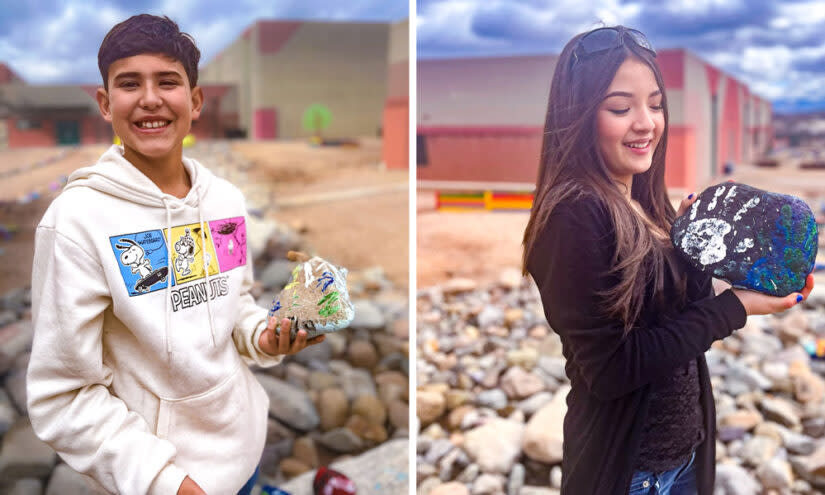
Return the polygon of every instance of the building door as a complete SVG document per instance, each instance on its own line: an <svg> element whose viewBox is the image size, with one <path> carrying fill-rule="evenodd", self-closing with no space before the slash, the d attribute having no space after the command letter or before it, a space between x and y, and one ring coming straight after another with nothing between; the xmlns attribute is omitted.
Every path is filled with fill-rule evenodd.
<svg viewBox="0 0 825 495"><path fill-rule="evenodd" d="M253 135L255 139L276 139L278 135L277 128L277 111L273 108L266 108L264 109L256 109L254 116L254 131Z"/></svg>
<svg viewBox="0 0 825 495"><path fill-rule="evenodd" d="M56 132L56 140L58 145L75 145L80 144L80 127L78 121L57 121L55 126Z"/></svg>

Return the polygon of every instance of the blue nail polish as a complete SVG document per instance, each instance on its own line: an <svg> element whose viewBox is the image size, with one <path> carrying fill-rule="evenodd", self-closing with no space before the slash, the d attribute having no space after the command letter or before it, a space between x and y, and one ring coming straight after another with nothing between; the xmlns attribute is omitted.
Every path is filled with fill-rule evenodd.
<svg viewBox="0 0 825 495"><path fill-rule="evenodd" d="M688 199L692 199L694 195L692 192L688 197Z"/></svg>
<svg viewBox="0 0 825 495"><path fill-rule="evenodd" d="M798 303L802 301L803 300L803 296L801 295L797 295L796 302Z"/></svg>

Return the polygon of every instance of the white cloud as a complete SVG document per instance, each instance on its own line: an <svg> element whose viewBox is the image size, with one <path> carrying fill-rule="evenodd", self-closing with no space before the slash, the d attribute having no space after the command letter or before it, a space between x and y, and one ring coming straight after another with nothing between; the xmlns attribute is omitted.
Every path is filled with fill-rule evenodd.
<svg viewBox="0 0 825 495"><path fill-rule="evenodd" d="M417 11L417 35L419 44L434 43L441 45L491 47L502 44L478 37L472 32L471 25L472 15L478 7L477 3L471 0L458 0L460 1L438 3L427 6Z"/></svg>

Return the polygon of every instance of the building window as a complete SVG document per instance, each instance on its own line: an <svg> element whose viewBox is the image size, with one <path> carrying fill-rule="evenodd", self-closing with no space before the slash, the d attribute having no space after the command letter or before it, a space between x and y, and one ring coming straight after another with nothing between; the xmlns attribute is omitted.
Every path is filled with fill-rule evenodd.
<svg viewBox="0 0 825 495"><path fill-rule="evenodd" d="M426 144L426 136L421 134L417 134L416 139L416 145L417 143L416 151L417 167L423 167L428 165L428 160Z"/></svg>
<svg viewBox="0 0 825 495"><path fill-rule="evenodd" d="M18 119L16 122L16 129L21 130L42 129L42 122L38 120Z"/></svg>

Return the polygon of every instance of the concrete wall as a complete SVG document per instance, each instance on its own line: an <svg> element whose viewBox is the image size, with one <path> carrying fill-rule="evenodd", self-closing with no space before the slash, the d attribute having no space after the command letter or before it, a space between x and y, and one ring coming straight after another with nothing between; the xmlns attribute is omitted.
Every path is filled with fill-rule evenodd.
<svg viewBox="0 0 825 495"><path fill-rule="evenodd" d="M684 124L692 128L694 143L693 164L692 173L686 176L682 187L691 191L711 180L712 148L711 124L712 96L704 62L693 54L685 51L685 100L683 104L686 112Z"/></svg>
<svg viewBox="0 0 825 495"><path fill-rule="evenodd" d="M459 126L504 126L543 125L550 85L557 57L545 55L541 56L498 57L439 60L425 60L417 62L417 121L419 127L454 125Z"/></svg>
<svg viewBox="0 0 825 495"><path fill-rule="evenodd" d="M258 53L253 64L251 98L251 111L276 109L278 137L289 138L308 136L313 133L302 128L302 118L307 107L314 103L324 104L332 112L332 123L321 133L323 137L340 138L377 134L381 126L386 90L389 25L374 23L302 23L282 44L276 53ZM266 32L259 22L253 32L253 43Z"/></svg>
<svg viewBox="0 0 825 495"><path fill-rule="evenodd" d="M251 44L251 29L248 29L212 60L199 70L199 84L230 84L235 86L235 108L226 108L222 101L222 110L227 112L236 114L239 126L249 131L252 125L251 98L251 79L250 74L252 63L253 52Z"/></svg>

